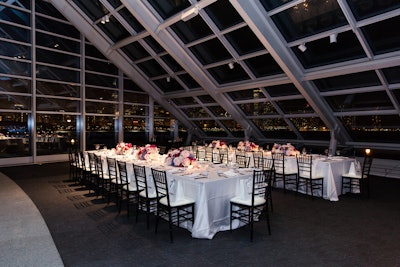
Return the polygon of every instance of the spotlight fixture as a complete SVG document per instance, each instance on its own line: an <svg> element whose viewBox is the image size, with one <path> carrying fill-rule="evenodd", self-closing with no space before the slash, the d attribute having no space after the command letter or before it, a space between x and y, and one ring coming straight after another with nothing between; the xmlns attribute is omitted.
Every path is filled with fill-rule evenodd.
<svg viewBox="0 0 400 267"><path fill-rule="evenodd" d="M106 15L105 18L105 22L109 22L110 20L109 19L109 15Z"/></svg>
<svg viewBox="0 0 400 267"><path fill-rule="evenodd" d="M337 35L338 34L334 33L329 36L330 42L331 43L336 43L337 41Z"/></svg>
<svg viewBox="0 0 400 267"><path fill-rule="evenodd" d="M235 63L232 62L228 63L229 70L230 69L234 69L234 64Z"/></svg>
<svg viewBox="0 0 400 267"><path fill-rule="evenodd" d="M298 48L301 52L305 52L307 48L304 42L302 45L301 43L298 47Z"/></svg>
<svg viewBox="0 0 400 267"><path fill-rule="evenodd" d="M104 16L101 20L101 23L104 24L106 23Z"/></svg>
<svg viewBox="0 0 400 267"><path fill-rule="evenodd" d="M169 83L171 81L171 77L169 75L167 78L166 76L166 81Z"/></svg>

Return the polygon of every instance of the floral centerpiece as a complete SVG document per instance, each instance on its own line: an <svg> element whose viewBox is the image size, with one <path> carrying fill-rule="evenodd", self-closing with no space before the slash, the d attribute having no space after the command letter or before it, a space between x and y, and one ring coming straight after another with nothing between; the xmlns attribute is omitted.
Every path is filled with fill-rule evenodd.
<svg viewBox="0 0 400 267"><path fill-rule="evenodd" d="M193 166L197 166L197 162L196 158L194 154L188 150L185 150L181 148L179 149L175 149L168 153L165 163L168 165L178 167L187 167L191 165Z"/></svg>
<svg viewBox="0 0 400 267"><path fill-rule="evenodd" d="M240 141L237 146L237 149L242 150L249 151L247 152L252 151L257 151L259 149L259 145L257 145L253 142L247 141Z"/></svg>
<svg viewBox="0 0 400 267"><path fill-rule="evenodd" d="M273 147L272 148L271 152L274 153L283 153L287 156L294 156L300 154L300 150L299 152L294 146L289 143L281 145L275 143Z"/></svg>
<svg viewBox="0 0 400 267"><path fill-rule="evenodd" d="M147 160L151 159L152 160L156 160L158 157L158 150L156 145L154 144L148 144L143 147L139 147L135 150L136 158L140 160Z"/></svg>
<svg viewBox="0 0 400 267"><path fill-rule="evenodd" d="M221 140L213 140L209 145L209 147L216 148L227 148L227 143L225 141Z"/></svg>
<svg viewBox="0 0 400 267"><path fill-rule="evenodd" d="M132 144L130 143L121 142L117 144L115 148L115 154L119 155L123 155L127 153L128 153L128 151L132 149Z"/></svg>

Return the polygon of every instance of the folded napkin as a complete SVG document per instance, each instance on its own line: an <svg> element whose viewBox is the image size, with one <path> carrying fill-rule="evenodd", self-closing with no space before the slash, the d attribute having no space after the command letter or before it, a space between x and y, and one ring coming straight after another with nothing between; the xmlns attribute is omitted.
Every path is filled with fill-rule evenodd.
<svg viewBox="0 0 400 267"><path fill-rule="evenodd" d="M232 170L227 170L229 171L225 171L224 174L225 175L229 177L237 176L239 174L237 173Z"/></svg>

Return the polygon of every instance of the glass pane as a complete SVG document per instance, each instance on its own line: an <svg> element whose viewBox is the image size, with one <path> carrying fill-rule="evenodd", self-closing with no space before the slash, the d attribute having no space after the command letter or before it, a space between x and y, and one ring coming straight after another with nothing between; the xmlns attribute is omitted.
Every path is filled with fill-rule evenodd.
<svg viewBox="0 0 400 267"><path fill-rule="evenodd" d="M31 108L31 97L29 96L24 96L7 94L7 95L0 94L0 109L15 110L30 110Z"/></svg>
<svg viewBox="0 0 400 267"><path fill-rule="evenodd" d="M148 36L143 39L157 54L162 52L165 51L163 47L150 35L151 36Z"/></svg>
<svg viewBox="0 0 400 267"><path fill-rule="evenodd" d="M398 16L393 18L382 21L372 24L366 26L361 28L367 39L369 44L373 50L374 54L381 54L400 50L400 36L397 29L399 29L400 25L400 16Z"/></svg>
<svg viewBox="0 0 400 267"><path fill-rule="evenodd" d="M118 88L118 79L117 77L113 77L95 74L89 73L86 72L85 77L86 75L86 84L102 86L103 87Z"/></svg>
<svg viewBox="0 0 400 267"><path fill-rule="evenodd" d="M184 89L176 80L171 78L168 82L167 79L163 79L155 80L154 82L161 91L165 93L175 92L184 91Z"/></svg>
<svg viewBox="0 0 400 267"><path fill-rule="evenodd" d="M150 0L148 1L164 20L174 15L183 10L191 5L189 1L187 0L178 1L172 0L165 0L161 1L157 0Z"/></svg>
<svg viewBox="0 0 400 267"><path fill-rule="evenodd" d="M0 66L0 73L25 76L30 76L31 74L31 64L29 63L21 62L14 60L8 60L3 58L1 63Z"/></svg>
<svg viewBox="0 0 400 267"><path fill-rule="evenodd" d="M13 93L11 92L26 93L31 93L31 81L29 80L20 79L16 78L8 77L0 77L0 89L2 92Z"/></svg>
<svg viewBox="0 0 400 267"><path fill-rule="evenodd" d="M69 54L60 53L42 49L37 48L36 50L37 60L38 62L64 66L67 67L75 68L79 68L80 66L80 58L78 57L73 56Z"/></svg>
<svg viewBox="0 0 400 267"><path fill-rule="evenodd" d="M284 120L279 118L272 119L268 119L262 118L264 119L253 119L251 120L263 133L266 137L271 138L282 139L286 138L295 139L297 138L293 131L290 129Z"/></svg>
<svg viewBox="0 0 400 267"><path fill-rule="evenodd" d="M80 34L78 30L73 26L69 24L38 16L36 16L36 27L39 29L57 34L63 33L62 34L73 38L78 39L80 38Z"/></svg>
<svg viewBox="0 0 400 267"><path fill-rule="evenodd" d="M153 77L162 75L167 74L167 73L156 60L152 59L153 60L150 60L137 64L138 67L150 77Z"/></svg>
<svg viewBox="0 0 400 267"><path fill-rule="evenodd" d="M182 98L176 98L171 100L178 106L194 105L198 105L197 101L195 101L195 99L191 97L186 97Z"/></svg>
<svg viewBox="0 0 400 267"><path fill-rule="evenodd" d="M231 115L226 111L225 110L225 109L220 106L209 106L208 109L215 115L213 116L220 117L231 117Z"/></svg>
<svg viewBox="0 0 400 267"><path fill-rule="evenodd" d="M400 67L394 67L390 68L382 69L383 72L389 84L391 84L400 83Z"/></svg>
<svg viewBox="0 0 400 267"><path fill-rule="evenodd" d="M38 111L46 111L67 112L79 112L79 108L80 102L79 100L71 100L54 98L46 97L47 98L41 97L37 97L36 102L36 107Z"/></svg>
<svg viewBox="0 0 400 267"><path fill-rule="evenodd" d="M185 22L186 21L179 21L175 24L171 26L171 28L179 37L182 41L182 42L186 44L207 36L211 35L212 33L211 29L208 26L200 16L196 16L196 17Z"/></svg>
<svg viewBox="0 0 400 267"><path fill-rule="evenodd" d="M125 104L124 107L124 115L131 116L133 115L138 116L148 116L149 114L149 110L148 106L141 105L135 104Z"/></svg>
<svg viewBox="0 0 400 267"><path fill-rule="evenodd" d="M265 50L265 48L256 36L250 29L250 28L246 26L234 31L225 34L226 39L229 41L239 55L243 55L262 50Z"/></svg>
<svg viewBox="0 0 400 267"><path fill-rule="evenodd" d="M393 109L393 106L388 96L385 91L380 91L376 92L372 92L356 94L342 95L338 95L334 96L326 97L325 98L330 105L334 111L356 111L378 110Z"/></svg>
<svg viewBox="0 0 400 267"><path fill-rule="evenodd" d="M132 35L120 24L118 20L116 20L113 16L109 18L109 22L105 23L101 23L97 24L98 26L112 41L117 42L122 40Z"/></svg>
<svg viewBox="0 0 400 267"><path fill-rule="evenodd" d="M326 141L330 140L330 131L319 117L313 117L309 118L291 118L290 120L296 127L301 133L302 137L307 140L326 140Z"/></svg>
<svg viewBox="0 0 400 267"><path fill-rule="evenodd" d="M133 42L135 43L130 43L130 44L121 48L121 49L130 59L134 61L137 60L150 56L150 54L137 42Z"/></svg>
<svg viewBox="0 0 400 267"><path fill-rule="evenodd" d="M236 10L235 9L230 3L230 1L226 0L219 0L208 6L204 9L214 22L220 30L222 30L243 22L243 20Z"/></svg>
<svg viewBox="0 0 400 267"><path fill-rule="evenodd" d="M288 0L260 0L261 3L267 11L271 11L271 10L289 2Z"/></svg>
<svg viewBox="0 0 400 267"><path fill-rule="evenodd" d="M283 73L282 69L280 67L272 57L270 54L265 54L267 55L264 55L247 59L245 62L249 67L253 73L257 78L270 75L274 75Z"/></svg>
<svg viewBox="0 0 400 267"><path fill-rule="evenodd" d="M395 9L400 7L400 2L398 1L370 0L366 0L362 1L358 0L347 0L347 1L355 16L357 20L360 20L378 15Z"/></svg>
<svg viewBox="0 0 400 267"><path fill-rule="evenodd" d="M105 15L106 15L107 9L103 6L99 0L94 0L90 1L84 0L73 0L74 3L93 21L99 19Z"/></svg>
<svg viewBox="0 0 400 267"><path fill-rule="evenodd" d="M264 94L260 91L262 90L257 88L255 89L251 89L238 91L228 92L228 94L234 101L241 100L248 100L265 98Z"/></svg>
<svg viewBox="0 0 400 267"><path fill-rule="evenodd" d="M233 136L238 137L244 137L244 131L240 125L236 121L232 120L221 120L221 122L225 127L229 129Z"/></svg>
<svg viewBox="0 0 400 267"><path fill-rule="evenodd" d="M124 93L124 102L127 103L135 103L148 104L149 102L149 96L146 94L141 93L129 92L125 90Z"/></svg>
<svg viewBox="0 0 400 267"><path fill-rule="evenodd" d="M35 11L38 13L44 14L48 16L55 17L62 20L66 20L64 16L56 9L54 7L50 2L42 1L35 1ZM19 0L18 2L20 2Z"/></svg>
<svg viewBox="0 0 400 267"><path fill-rule="evenodd" d="M30 14L27 12L4 6L1 6L1 20L3 20L22 25L29 26L30 26Z"/></svg>
<svg viewBox="0 0 400 267"><path fill-rule="evenodd" d="M42 46L55 49L62 51L70 52L79 54L80 52L80 43L76 41L72 41L72 40L54 36L46 34L44 34L40 32L36 32L36 42L38 46Z"/></svg>
<svg viewBox="0 0 400 267"><path fill-rule="evenodd" d="M100 100L117 101L119 100L118 96L118 92L117 90L113 90L96 88L86 87L86 91L85 89L87 99Z"/></svg>
<svg viewBox="0 0 400 267"><path fill-rule="evenodd" d="M25 113L11 113L1 112L0 115L0 158L6 158L27 156L31 156L30 145L30 135L28 125L28 121L31 114Z"/></svg>
<svg viewBox="0 0 400 267"><path fill-rule="evenodd" d="M277 114L277 113L271 102L260 102L258 103L253 103L239 104L239 106L244 113L248 116L255 116L266 115Z"/></svg>
<svg viewBox="0 0 400 267"><path fill-rule="evenodd" d="M398 134L398 130L400 127L400 117L397 115L373 115L369 116L345 116L339 118L346 127L353 139L362 142L375 142L379 139L379 142L388 143L399 143L400 139L400 135Z"/></svg>
<svg viewBox="0 0 400 267"><path fill-rule="evenodd" d="M182 108L182 111L190 118L209 118L210 116L206 110L204 108L200 107L191 107L189 108Z"/></svg>
<svg viewBox="0 0 400 267"><path fill-rule="evenodd" d="M248 75L244 70L239 64L234 64L234 68L229 67L228 65L224 65L208 69L207 70L219 84L221 84L239 81L250 79Z"/></svg>
<svg viewBox="0 0 400 267"><path fill-rule="evenodd" d="M366 57L366 55L362 47L354 33L351 30L346 32L340 33L337 37L337 43L330 43L329 37L325 38L316 40L305 44L307 48L303 53L298 47L292 47L292 50L299 59L302 64L305 68L310 68L315 67L347 61L356 59Z"/></svg>
<svg viewBox="0 0 400 267"><path fill-rule="evenodd" d="M129 12L127 8L124 7L118 12L128 23L134 30L138 33L144 30L144 28L136 18Z"/></svg>
<svg viewBox="0 0 400 267"><path fill-rule="evenodd" d="M294 100L281 101L277 101L277 103L282 109L285 113L290 114L296 114L313 113L314 111L310 105L309 105L305 99L292 99Z"/></svg>
<svg viewBox="0 0 400 267"><path fill-rule="evenodd" d="M124 83L123 88L124 86L124 91L129 90L127 91L132 91L143 92L143 90L134 82L132 80L124 79Z"/></svg>
<svg viewBox="0 0 400 267"><path fill-rule="evenodd" d="M38 155L65 154L67 153L68 149L71 145L71 138L78 142L78 136L76 128L76 115L52 114L37 114L37 126L36 128L37 136L36 140L37 152Z"/></svg>
<svg viewBox="0 0 400 267"><path fill-rule="evenodd" d="M200 87L200 85L188 74L186 73L178 76L185 84L189 89L196 89Z"/></svg>
<svg viewBox="0 0 400 267"><path fill-rule="evenodd" d="M39 95L52 95L68 97L79 97L80 95L80 86L71 84L68 84L54 83L42 81L37 81L37 85L36 92Z"/></svg>
<svg viewBox="0 0 400 267"><path fill-rule="evenodd" d="M97 48L90 44L86 43L85 46L85 50L86 56L88 56L101 59L108 60Z"/></svg>
<svg viewBox="0 0 400 267"><path fill-rule="evenodd" d="M86 101L85 104L87 114L88 113L107 114L115 114L116 111L118 111L118 105L113 103L94 102L90 101Z"/></svg>
<svg viewBox="0 0 400 267"><path fill-rule="evenodd" d="M380 81L378 77L374 71L365 71L367 72L355 73L351 74L332 77L314 80L314 82L318 89L322 92L340 90L354 88L359 88L372 86L381 85Z"/></svg>
<svg viewBox="0 0 400 267"><path fill-rule="evenodd" d="M114 8L120 7L122 4L120 0L107 0L113 7Z"/></svg>
<svg viewBox="0 0 400 267"><path fill-rule="evenodd" d="M205 104L212 103L216 103L215 99L208 95L200 95L202 96L198 96L198 98L201 102Z"/></svg>
<svg viewBox="0 0 400 267"><path fill-rule="evenodd" d="M291 83L289 84L285 84L267 87L265 88L270 96L273 97L285 96L292 95L299 95L300 93L296 87L292 84Z"/></svg>
<svg viewBox="0 0 400 267"><path fill-rule="evenodd" d="M86 58L85 60L85 64L86 70L97 72L114 75L118 75L118 68L113 64L108 61L108 62L94 60Z"/></svg>
<svg viewBox="0 0 400 267"><path fill-rule="evenodd" d="M212 137L218 136L225 137L227 136L227 133L225 131L216 121L212 120L201 120L199 121L192 121L203 131L204 131L207 136Z"/></svg>
<svg viewBox="0 0 400 267"><path fill-rule="evenodd" d="M30 37L30 30L24 29L16 26L12 26L2 23L0 23L1 30L0 33L0 37L2 38L14 40L24 42L30 42L31 38Z"/></svg>
<svg viewBox="0 0 400 267"><path fill-rule="evenodd" d="M175 72L177 72L183 70L183 69L179 63L173 58L169 55L166 55L161 57L161 59Z"/></svg>
<svg viewBox="0 0 400 267"><path fill-rule="evenodd" d="M301 38L342 26L347 24L346 19L339 6L337 1L305 1L298 4L293 7L275 15L272 18L276 25L280 30L283 35L288 42Z"/></svg>
<svg viewBox="0 0 400 267"><path fill-rule="evenodd" d="M23 8L28 9L30 9L30 2L32 1L28 0L21 0L17 1L12 1L8 4ZM6 0L2 0L2 2L6 2Z"/></svg>
<svg viewBox="0 0 400 267"><path fill-rule="evenodd" d="M215 38L206 42L190 47L191 52L198 58L203 65L209 64L224 60L231 58L231 55L217 38Z"/></svg>
<svg viewBox="0 0 400 267"><path fill-rule="evenodd" d="M43 66L38 64L36 72L37 78L47 79L52 80L60 80L68 82L79 83L80 79L80 76L79 71L75 71L64 69L53 67L47 66Z"/></svg>
<svg viewBox="0 0 400 267"><path fill-rule="evenodd" d="M118 141L115 132L115 124L116 122L113 116L86 116L86 150L92 150L95 148L95 144L101 144L101 146L106 146L107 148L111 148L115 147Z"/></svg>

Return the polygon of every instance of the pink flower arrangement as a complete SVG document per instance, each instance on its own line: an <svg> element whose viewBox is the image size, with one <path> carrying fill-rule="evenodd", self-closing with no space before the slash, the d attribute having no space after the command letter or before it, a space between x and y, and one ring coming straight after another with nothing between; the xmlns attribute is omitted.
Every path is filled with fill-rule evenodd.
<svg viewBox="0 0 400 267"><path fill-rule="evenodd" d="M209 147L216 148L227 148L227 143L225 141L221 140L213 140L209 145Z"/></svg>
<svg viewBox="0 0 400 267"><path fill-rule="evenodd" d="M166 165L168 165L178 167L187 167L191 165L195 166L197 165L197 161L195 155L191 152L187 150L180 149L176 149L170 152L169 152L166 158Z"/></svg>
<svg viewBox="0 0 400 267"><path fill-rule="evenodd" d="M132 149L132 144L130 143L121 142L116 145L115 152L117 155L121 155L125 154L128 150Z"/></svg>
<svg viewBox="0 0 400 267"><path fill-rule="evenodd" d="M281 145L275 143L273 147L272 148L271 152L274 153L283 153L287 156L294 156L300 154L300 150L299 152L294 146L289 143Z"/></svg>
<svg viewBox="0 0 400 267"><path fill-rule="evenodd" d="M138 147L135 153L136 153L136 155L137 159L141 160L156 159L158 156L158 150L156 145L152 144L148 144L143 147Z"/></svg>
<svg viewBox="0 0 400 267"><path fill-rule="evenodd" d="M260 147L253 142L247 141L240 141L237 146L237 149L241 150L250 151L257 151L259 148Z"/></svg>

